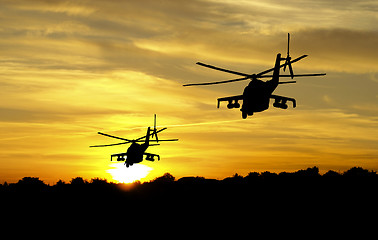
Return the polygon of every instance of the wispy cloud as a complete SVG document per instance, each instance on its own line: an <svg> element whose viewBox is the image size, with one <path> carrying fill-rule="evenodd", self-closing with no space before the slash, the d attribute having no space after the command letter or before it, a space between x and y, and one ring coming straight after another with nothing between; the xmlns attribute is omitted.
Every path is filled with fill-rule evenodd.
<svg viewBox="0 0 378 240"><path fill-rule="evenodd" d="M0 28L0 85L2 89L0 100L1 141L6 143L6 150L0 150L1 166L18 170L26 174L31 165L37 170L50 158L76 157L82 160L76 165L73 159L65 168L78 172L90 158L87 175L97 173L104 168L104 160L114 149L88 151L87 144L100 140L95 132L100 129L119 134L145 134L137 129L125 131L150 125L152 113L158 113L160 125L170 125L172 130L164 135L180 138L180 144L168 144L155 149L168 158L155 167L157 172L174 169L180 174L188 174L196 169L202 169L201 175L229 174L229 172L261 166L261 170L289 166L295 169L306 164L338 166L342 168L361 163L377 168L374 164L377 154L373 149L378 140L375 129L377 109L377 48L376 3L371 1L208 1L204 0L186 1L100 1L2 1ZM245 121L240 121L240 110L216 109L216 98L241 93L245 83L207 88L183 88L182 83L228 79L234 76L202 68L193 63L200 60L248 73L261 71L272 66L276 52L286 53L286 32L292 33L291 46L292 55L310 54L308 58L294 65L294 72L328 72L325 78L298 79L298 85L282 86L276 91L280 94L297 98L298 109L283 111L272 109ZM26 166L10 160L26 154L31 163ZM51 159L52 163L46 165L45 172L51 171L63 161ZM348 163L341 162L341 158L349 158Z"/></svg>

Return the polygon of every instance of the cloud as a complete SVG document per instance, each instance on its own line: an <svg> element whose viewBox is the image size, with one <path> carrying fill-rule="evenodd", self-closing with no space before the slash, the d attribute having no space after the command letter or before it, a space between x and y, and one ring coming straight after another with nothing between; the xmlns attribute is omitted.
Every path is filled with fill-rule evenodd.
<svg viewBox="0 0 378 240"><path fill-rule="evenodd" d="M264 4L253 1L246 2L176 1L169 1L164 4L149 0L147 7L145 1L97 1L91 2L61 1L56 3L41 1L31 4L26 1L15 5L7 2L6 6L9 11L1 27L3 37L0 42L4 44L3 57L12 61L19 61L43 68L57 68L111 71L115 69L135 70L165 78L170 76L189 79L190 72L178 72L172 65L193 63L198 59L220 62L235 63L243 65L271 66L276 52L286 50L286 32L292 32L292 51L299 54L308 53L311 57L311 63L301 66L305 69L315 69L354 72L376 72L376 53L377 35L374 27L356 29L349 25L335 24L335 19L325 19L330 25L323 25L316 21L324 16L334 16L326 12L312 10L317 7L340 13L352 8L356 12L369 13L367 2L355 3L351 2L345 3L335 2L331 5L326 2L321 2L316 6L309 2L290 1L283 3L274 1ZM69 14L75 12L80 13L77 9L88 10L86 14ZM354 61L349 60L352 55Z"/></svg>
<svg viewBox="0 0 378 240"><path fill-rule="evenodd" d="M376 56L378 53L376 46L378 43L378 33L375 31L359 31L343 29L310 29L299 33L295 38L295 49L302 49L310 55L312 62L316 67L331 71L357 73L369 73L378 71Z"/></svg>
<svg viewBox="0 0 378 240"><path fill-rule="evenodd" d="M59 166L65 155L91 161L93 173L114 149L107 149L89 152L88 145L99 142L98 129L132 137L145 134L144 127L151 125L153 113L157 113L159 125L172 125L162 136L180 138L179 144L168 143L156 148L156 152L166 157L156 168L179 170L180 174L205 169L197 175L209 176L206 172L233 174L235 168L251 169L260 166L262 171L278 166L282 167L305 168L308 163L315 164L318 158L321 164L343 165L343 158L349 157L348 164L363 162L375 167L372 162L362 158L364 153L375 159L376 136L377 62L376 4L368 1L224 1L138 1L1 1L2 20L0 24L0 69L2 94L0 98L1 141L7 143L3 159L14 158L26 151L33 153L26 157L35 160L57 157L59 161L52 160L51 166ZM327 77L298 79L298 84L279 87L276 93L297 99L298 108L285 111L273 108L242 122L239 110L216 109L216 98L240 94L246 83L209 87L183 88L182 83L224 80L235 76L196 66L197 60L247 73L259 72L272 66L277 52L286 53L287 32L291 32L291 52L293 57L303 54L309 54L308 58L295 64L295 73L326 71ZM75 169L73 159L71 170L79 171L84 166L80 162Z"/></svg>
<svg viewBox="0 0 378 240"><path fill-rule="evenodd" d="M32 3L26 0L12 1L2 0L2 5L3 5L12 9L16 9L19 11L31 12L32 11L44 12L63 13L72 16L78 15L82 15L87 16L91 14L95 11L91 6L88 1L81 1L81 2L69 0L56 1L36 0Z"/></svg>

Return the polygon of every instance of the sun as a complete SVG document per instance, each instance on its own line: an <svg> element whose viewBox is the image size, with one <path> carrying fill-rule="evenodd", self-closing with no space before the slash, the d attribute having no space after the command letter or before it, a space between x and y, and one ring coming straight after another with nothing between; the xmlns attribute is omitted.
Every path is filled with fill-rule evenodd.
<svg viewBox="0 0 378 240"><path fill-rule="evenodd" d="M122 163L112 163L108 165L112 168L107 170L107 172L111 174L113 180L119 183L131 183L135 181L137 181L147 176L152 169L151 167L141 164L135 164L132 166L128 168Z"/></svg>

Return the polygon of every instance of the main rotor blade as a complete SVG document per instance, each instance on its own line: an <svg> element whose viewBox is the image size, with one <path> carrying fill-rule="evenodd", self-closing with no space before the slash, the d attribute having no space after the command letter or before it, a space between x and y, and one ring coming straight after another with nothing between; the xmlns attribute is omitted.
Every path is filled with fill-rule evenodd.
<svg viewBox="0 0 378 240"><path fill-rule="evenodd" d="M296 81L287 81L283 82L278 82L278 84L285 84L296 83Z"/></svg>
<svg viewBox="0 0 378 240"><path fill-rule="evenodd" d="M161 129L157 131L156 132L156 133L163 132L161 131L168 129L166 127Z"/></svg>
<svg viewBox="0 0 378 240"><path fill-rule="evenodd" d="M295 74L292 76L296 77L300 77L315 76L323 76L327 74L325 73L320 73L318 74ZM280 75L280 77L291 77L291 75Z"/></svg>
<svg viewBox="0 0 378 240"><path fill-rule="evenodd" d="M274 70L274 67L272 68L259 73L255 76L260 77L261 77L261 76ZM290 63L294 63L308 56L309 55L303 55L295 59L290 61ZM284 62L286 63L282 64L279 66L280 68L286 65L288 63Z"/></svg>
<svg viewBox="0 0 378 240"><path fill-rule="evenodd" d="M168 139L160 140L159 138L159 142L164 141L177 141L180 139ZM156 140L150 140L150 142L156 142Z"/></svg>
<svg viewBox="0 0 378 240"><path fill-rule="evenodd" d="M295 59L290 61L290 63L294 63L308 56L309 55L303 55ZM281 64L283 65L280 65L281 68L284 64Z"/></svg>
<svg viewBox="0 0 378 240"><path fill-rule="evenodd" d="M162 132L162 131L167 129L168 128L163 128L157 131L156 132L156 127L153 132L152 137L155 135L156 141L159 142L160 140L159 141L157 133Z"/></svg>
<svg viewBox="0 0 378 240"><path fill-rule="evenodd" d="M156 114L154 114L154 128L152 136L152 137L156 136L155 137L158 143L158 138L156 126Z"/></svg>
<svg viewBox="0 0 378 240"><path fill-rule="evenodd" d="M284 73L286 70L286 68L288 64L287 65L288 61L287 59L289 58L287 56L285 63L285 64L283 68Z"/></svg>
<svg viewBox="0 0 378 240"><path fill-rule="evenodd" d="M113 146L125 144L126 144L131 142L123 142L121 143L112 144L100 145L94 145L89 147L102 147Z"/></svg>
<svg viewBox="0 0 378 240"><path fill-rule="evenodd" d="M327 74L325 73L320 73L318 74L295 74L292 76L296 77L300 77L315 76L323 76ZM262 76L257 77L259 78L271 78L274 76L272 75L264 75ZM291 75L279 75L279 77L291 77Z"/></svg>
<svg viewBox="0 0 378 240"><path fill-rule="evenodd" d="M290 33L288 33L288 41L287 52L287 56L289 56L289 49L290 37Z"/></svg>
<svg viewBox="0 0 378 240"><path fill-rule="evenodd" d="M291 63L289 63L289 67L290 75L292 79L294 78L294 74L293 69Z"/></svg>
<svg viewBox="0 0 378 240"><path fill-rule="evenodd" d="M145 136L143 136L134 140L130 140L130 141L137 142L142 142L138 140L140 140L146 138L146 134ZM163 128L159 130L155 132L154 132L151 134L149 134L150 136L156 134L154 133L158 133L162 131L167 129L168 128Z"/></svg>
<svg viewBox="0 0 378 240"><path fill-rule="evenodd" d="M270 72L274 70L274 67L272 68L259 73L256 75L251 74L253 75L238 72L225 69L206 64L199 62L196 63L196 64L213 69L230 73L238 75L245 76L244 78L240 78L236 79L222 81L212 82L200 83L190 84L186 84L182 86L190 86L209 85L220 84L232 82L241 81L249 79L254 77L258 78L265 77L267 76L262 76L265 74ZM308 56L309 55L303 55L291 61L290 60L288 64L294 63ZM284 66L288 63L284 62L286 63L279 65L280 68Z"/></svg>
<svg viewBox="0 0 378 240"><path fill-rule="evenodd" d="M251 77L245 77L236 79L222 81L212 82L202 83L188 84L182 85L185 86L191 86L206 85L221 84L225 83L234 82L246 80L250 78Z"/></svg>
<svg viewBox="0 0 378 240"><path fill-rule="evenodd" d="M199 62L198 62L195 64L205 67L210 68L216 70L225 72L238 75L247 77L251 75L239 72L226 69L210 65Z"/></svg>
<svg viewBox="0 0 378 240"><path fill-rule="evenodd" d="M127 139L111 135L99 132L98 133L98 134L109 137L117 139L122 140L129 142L133 141L128 139Z"/></svg>

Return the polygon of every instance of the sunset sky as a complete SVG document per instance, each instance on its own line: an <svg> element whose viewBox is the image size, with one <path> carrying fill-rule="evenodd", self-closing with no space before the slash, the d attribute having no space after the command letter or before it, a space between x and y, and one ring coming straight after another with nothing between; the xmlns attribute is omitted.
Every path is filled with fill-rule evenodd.
<svg viewBox="0 0 378 240"><path fill-rule="evenodd" d="M356 165L378 172L378 2L369 0L319 0L313 1L299 0L218 0L124 0L55 1L51 0L0 0L0 182L16 182L24 176L38 177L47 183L54 184L60 179L67 181L78 176L88 179L99 177L114 181L122 174L134 179L149 180L168 172L177 178L188 176L201 176L221 179L237 173L243 175L253 171L293 171L317 165L322 173L329 170L344 171ZM287 32L291 33L291 54L293 58L306 54L310 56L292 65L295 73L328 73L323 77L296 78L297 84L280 85L274 93L297 99L297 108L284 110L272 107L245 120L241 119L241 112L237 109L228 110L225 104L216 109L216 98L241 94L248 81L214 86L182 87L183 84L233 79L233 75L204 68L194 64L198 61L247 73L257 73L272 67L277 53L286 54ZM168 127L158 138L179 138L179 142L167 142L151 147L146 151L162 156L159 162L145 162L127 169L110 162L110 154L126 151L126 145L103 148L89 148L90 145L116 143L117 141L97 134L98 131L133 139L144 135L148 126L152 126L155 112L159 127Z"/></svg>

